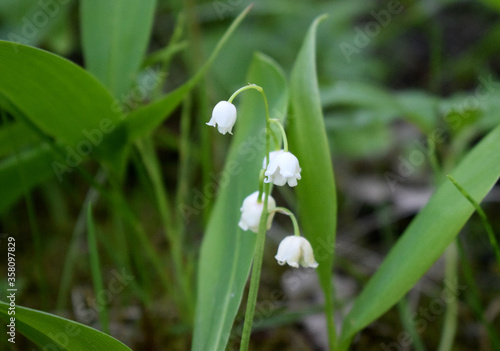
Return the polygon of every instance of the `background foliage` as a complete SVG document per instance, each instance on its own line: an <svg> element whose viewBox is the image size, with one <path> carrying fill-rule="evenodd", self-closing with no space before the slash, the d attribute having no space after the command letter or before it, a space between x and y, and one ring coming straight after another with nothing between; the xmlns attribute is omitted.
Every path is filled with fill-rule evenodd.
<svg viewBox="0 0 500 351"><path fill-rule="evenodd" d="M352 350L377 350L396 345L402 349L489 350L499 346L499 268L482 223L468 202L444 176L450 172L475 200L480 201L495 233L499 232L498 152L499 96L498 69L499 9L495 1L257 1L244 19L239 16L248 1L9 1L0 1L0 185L1 251L6 252L6 236L17 238L17 304L64 317L106 332L136 351L167 348L174 350L199 349L192 336L211 338L213 331L192 328L196 323L216 326L200 319L201 313L222 317L229 349L237 348L243 320L246 273L234 275L239 291L218 285L220 302L203 298L214 276L249 270L249 257L235 260L234 245L252 246L252 238L223 228L234 226L245 191L237 183L253 191L257 178L247 171L226 179L240 144L260 127L249 116L262 114L258 98L249 93L236 102L240 116L233 138L225 138L206 126L212 106L248 82L264 85L276 115L290 119L290 142L311 141L311 149L292 150L303 158L304 188L274 190L277 201L298 212L303 229L311 228L315 196L308 189L315 189L339 203L324 203L331 214L324 227L337 227L334 269L322 265L320 283L313 271L277 267L273 257L280 239L292 231L289 221L278 217L268 237L251 348L262 350L314 350L327 348L323 290L333 287L337 327L347 320L340 341L350 341L358 331ZM322 177L331 157L335 171L336 195ZM315 252L331 247L332 238L316 233L303 233L319 242ZM308 129L307 118L317 118L328 138L314 140L323 129ZM306 35L313 20L323 13L328 15L314 34ZM33 341L19 336L14 351L34 348ZM457 297L440 310L443 292L451 289ZM316 179L306 186L307 171ZM383 268L368 282L387 255ZM228 314L217 314L226 302ZM434 262L451 242L446 255ZM5 292L7 281L1 278L1 290ZM32 311L20 311L20 321ZM51 318L55 329L63 321ZM12 346L0 338L1 348Z"/></svg>

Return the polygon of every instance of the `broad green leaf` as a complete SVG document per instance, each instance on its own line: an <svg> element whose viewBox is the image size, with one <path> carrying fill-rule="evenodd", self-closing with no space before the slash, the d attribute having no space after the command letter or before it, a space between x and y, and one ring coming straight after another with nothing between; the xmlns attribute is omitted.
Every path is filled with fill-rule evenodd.
<svg viewBox="0 0 500 351"><path fill-rule="evenodd" d="M399 300L435 262L454 239L474 211L474 207L469 202L455 187L451 182L445 181L437 190L423 210L418 214L390 252L380 267L356 300L352 309L346 317L341 336L342 350L346 349L355 334L379 317ZM482 200L497 181L500 175L500 125L482 139L480 143L475 146L451 173L456 180L471 196L478 203Z"/></svg>
<svg viewBox="0 0 500 351"><path fill-rule="evenodd" d="M111 91L115 97L119 98L130 89L144 57L150 36L156 4L156 0L82 0L80 6L82 40L85 63L85 67Z"/></svg>
<svg viewBox="0 0 500 351"><path fill-rule="evenodd" d="M36 131L54 139L56 143L65 153L66 157L57 156L47 147L25 151L20 157L21 162L27 162L22 168L27 170L24 182L28 189L58 174L54 170L54 162L58 162L59 175L64 176L87 158L94 155L115 165L121 158L127 140L119 114L113 108L114 100L106 89L93 77L80 67L65 59L42 50L17 44L18 52L14 51L10 42L0 41L0 104L23 124L22 130L28 127L34 130L26 136ZM19 166L15 157L9 157L0 163L0 178L4 184L16 184L19 178ZM4 210L23 193L22 187L11 187L3 191L0 203L0 211Z"/></svg>
<svg viewBox="0 0 500 351"><path fill-rule="evenodd" d="M16 54L9 42L0 41L0 92L23 116L44 133L61 141L75 149L77 153L88 155L88 150L97 149L101 154L112 160L125 144L126 140L124 136L119 113L113 110L114 100L107 90L93 77L80 67L61 57L42 50L22 45L17 46L19 50Z"/></svg>
<svg viewBox="0 0 500 351"><path fill-rule="evenodd" d="M129 140L134 141L150 133L164 121L180 104L189 92L201 79L213 63L222 48L253 6L249 5L232 23L218 43L207 61L197 74L184 84L160 99L144 107L138 109L130 113L127 117L125 121L129 135Z"/></svg>
<svg viewBox="0 0 500 351"><path fill-rule="evenodd" d="M108 335L82 324L50 314L32 309L19 306L15 307L15 330L23 335L39 346L44 349L52 349L72 351L106 351L110 350L117 351L131 351L131 349L119 341ZM9 304L0 301L0 318L4 320L7 324L11 323L11 315L9 315Z"/></svg>
<svg viewBox="0 0 500 351"><path fill-rule="evenodd" d="M16 114L28 119L35 127L50 136L58 138L66 144L67 157L74 160L74 152L78 152L76 158L80 162L84 160L86 155L79 153L78 146L82 147L91 143L93 148L97 147L98 156L110 161L115 168L122 166L127 143L135 140L153 131L181 102L185 96L203 76L216 58L218 53L249 11L250 5L238 16L220 41L204 67L189 81L171 93L147 106L137 109L128 115L124 125L117 103L110 94L95 78L78 66L60 57L38 49L16 44L18 54L13 49L13 43L0 41L0 98L3 108L16 109ZM30 179L26 181L30 188L48 179L53 171L52 162L48 159L50 151L38 152L32 149L22 160L43 169L40 173L29 172ZM16 161L12 158L0 163L0 179L4 180L4 184L13 184L17 179ZM0 203L0 212L7 208L24 192L9 188L9 196L2 196ZM69 163L62 160L60 165L65 168ZM74 167L70 165L65 169L71 172ZM127 137L126 130L131 132L133 136Z"/></svg>
<svg viewBox="0 0 500 351"><path fill-rule="evenodd" d="M259 172L261 168L265 150L265 111L262 96L257 91L251 90L241 94L242 103L238 110L238 119L234 129L234 135L225 166L218 183L219 191L205 234L201 250L198 271L198 286L194 336L192 350L224 350L230 336L231 327L240 304L244 288L250 271L256 236L253 232L241 230L238 226L240 215L239 209L245 197L258 189ZM262 86L268 99L271 118L283 118L286 112L288 101L287 84L283 73L274 61L261 54L255 54L247 78L248 82ZM199 214L200 208L184 208L184 215ZM227 137L218 134L217 138Z"/></svg>
<svg viewBox="0 0 500 351"><path fill-rule="evenodd" d="M337 213L336 192L333 169L324 124L319 92L316 69L316 34L317 26L326 16L321 16L316 19L311 26L306 36L297 58L292 72L290 84L290 97L292 112L288 125L290 150L298 157L302 170L302 178L296 187L301 227L303 234L310 242L313 248L316 260L319 264L317 271L318 277L325 296L325 311L328 323L329 341L332 348L335 341L335 332L333 318L332 268L334 256L334 245L336 230L336 219Z"/></svg>

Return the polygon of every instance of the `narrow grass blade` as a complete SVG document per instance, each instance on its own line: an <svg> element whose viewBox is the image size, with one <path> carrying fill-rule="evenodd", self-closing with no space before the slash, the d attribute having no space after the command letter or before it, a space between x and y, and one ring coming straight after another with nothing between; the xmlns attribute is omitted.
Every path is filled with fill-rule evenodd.
<svg viewBox="0 0 500 351"><path fill-rule="evenodd" d="M163 177L159 161L152 141L148 136L142 140L136 143L141 158L152 186L159 214L162 222L165 238L168 243L170 260L169 263L172 267L174 278L173 294L179 308L183 312L183 316L187 319L187 322L192 323L194 312L194 293L191 288L190 277L185 272L183 256L183 240L177 226L172 217L173 213L171 203L167 191L163 182Z"/></svg>
<svg viewBox="0 0 500 351"><path fill-rule="evenodd" d="M75 265L77 261L80 244L80 239L84 234L86 227L87 208L90 203L96 203L99 198L99 192L94 188L90 188L86 195L74 225L74 227L69 245L66 251L61 278L60 280L56 305L56 310L61 310L66 307L66 302L70 295L71 282L73 278ZM95 177L96 181L101 184L105 181L105 175L101 170Z"/></svg>
<svg viewBox="0 0 500 351"><path fill-rule="evenodd" d="M361 294L356 300L352 309L346 317L341 337L342 350L347 348L355 334L385 312L401 298L435 262L454 239L475 209L450 182L444 182L439 187L428 203L412 222L403 235L392 249L376 273L371 279ZM468 192L474 201L479 202L483 199L499 178L500 174L500 125L482 139L466 156L454 170L451 174Z"/></svg>
<svg viewBox="0 0 500 351"><path fill-rule="evenodd" d="M410 335L415 351L426 351L425 347L414 324L411 319L408 318L412 313L408 299L402 298L398 303L398 307L399 317L402 325L406 331Z"/></svg>
<svg viewBox="0 0 500 351"><path fill-rule="evenodd" d="M492 350L500 350L500 338L498 334L498 329L494 327L486 317L485 309L482 304L480 290L475 280L473 269L469 261L461 240L457 237L456 241L458 248L463 274L468 288L465 294L465 298L468 305L474 313L476 318L481 322L487 333L490 345Z"/></svg>
<svg viewBox="0 0 500 351"><path fill-rule="evenodd" d="M463 195L474 207L476 211L480 217L483 225L487 233L496 258L498 267L500 268L500 249L494 233L491 224L490 224L486 215L479 204L475 201L465 189L450 175L447 175L448 178Z"/></svg>
<svg viewBox="0 0 500 351"><path fill-rule="evenodd" d="M99 255L95 232L94 223L92 213L92 206L89 202L87 209L87 235L89 252L91 271L94 290L94 294L98 297L101 292L105 291L103 284L103 279L99 259ZM108 308L107 304L102 304L101 308L99 311L99 320L101 324L102 329L105 333L110 334L109 327L109 315Z"/></svg>
<svg viewBox="0 0 500 351"><path fill-rule="evenodd" d="M334 257L334 246L336 231L336 222L337 210L335 181L321 107L316 69L316 31L319 24L326 16L321 16L314 21L309 30L296 60L292 73L290 85L290 98L292 111L288 126L290 149L298 157L302 171L302 178L296 188L299 208L299 216L304 236L309 240L313 248L316 259L319 264L317 271L320 283L325 296L325 313L327 318L330 348L334 347L336 336L333 315L333 305L334 297L332 285L332 268Z"/></svg>
<svg viewBox="0 0 500 351"><path fill-rule="evenodd" d="M446 308L438 351L452 351L453 349L455 337L457 331L458 317L458 299L454 299L446 303ZM454 242L445 250L445 281L458 281L458 276L457 272L458 266L458 252L456 243ZM448 290L455 296L459 296L460 292L457 285L453 286L448 286Z"/></svg>

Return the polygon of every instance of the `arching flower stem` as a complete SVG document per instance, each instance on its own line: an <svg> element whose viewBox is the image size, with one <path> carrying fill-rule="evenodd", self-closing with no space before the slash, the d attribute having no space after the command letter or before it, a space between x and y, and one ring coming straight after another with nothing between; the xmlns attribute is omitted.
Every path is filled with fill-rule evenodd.
<svg viewBox="0 0 500 351"><path fill-rule="evenodd" d="M294 231L294 235L297 236L301 236L300 233L300 229L298 223L298 222L295 216L291 211L286 208L282 207L276 207L275 209L269 212L269 214L274 213L281 213L286 215L289 216L293 224Z"/></svg>
<svg viewBox="0 0 500 351"><path fill-rule="evenodd" d="M269 107L266 95L265 94L263 88L255 84L249 84L235 91L228 100L230 104L238 95L244 91L251 89L256 90L260 92L263 98L265 106L266 120L266 147L267 163L269 163L270 157L269 158L270 150L270 145L269 138L271 134L270 124L273 120L270 118ZM282 128L282 132L284 136L284 131ZM286 135L284 138L286 139Z"/></svg>
<svg viewBox="0 0 500 351"><path fill-rule="evenodd" d="M256 90L261 93L265 105L266 121L266 146L267 164L269 164L270 156L270 143L269 139L271 135L270 123L274 121L275 123L279 123L278 121L270 118L269 107L268 103L267 98L262 87L255 84L249 84L235 91L228 100L229 104L241 93L247 90L252 89ZM259 180L259 194L258 201L260 202L262 198L262 189L264 189L264 178L261 173ZM280 123L281 130L284 136L284 131ZM266 193L266 199L269 194L270 193ZM286 140L286 135L283 139Z"/></svg>
<svg viewBox="0 0 500 351"><path fill-rule="evenodd" d="M269 121L277 125L278 125L279 129L280 129L283 141L283 146L284 144L283 150L286 152L288 152L288 143L286 134L283 126L279 119L272 119Z"/></svg>
<svg viewBox="0 0 500 351"><path fill-rule="evenodd" d="M261 92L264 90L259 86L254 84L249 84L235 91L228 100L228 102L232 103L232 101L242 92L251 89L257 90Z"/></svg>

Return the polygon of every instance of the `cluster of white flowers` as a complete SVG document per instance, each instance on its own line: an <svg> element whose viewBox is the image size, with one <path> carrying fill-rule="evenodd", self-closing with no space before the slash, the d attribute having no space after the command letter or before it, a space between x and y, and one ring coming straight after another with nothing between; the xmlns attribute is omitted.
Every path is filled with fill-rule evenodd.
<svg viewBox="0 0 500 351"><path fill-rule="evenodd" d="M297 157L290 152L286 149L269 152L269 163L266 156L263 161L263 166L265 178L264 183L272 183L278 186L283 186L286 184L291 187L297 186L298 182L301 178L301 169ZM296 234L284 238L279 245L277 254L275 257L279 265L283 265L286 263L292 267L305 267L316 268L319 264L314 260L313 250L309 242L303 237L296 232ZM245 198L241 207L241 217L238 225L242 229L258 233L259 226L264 207L264 195L263 192L260 199L258 190ZM235 106L229 101L220 101L213 110L212 117L207 125L217 127L221 134L232 133L232 129L237 119L237 111ZM269 194L267 201L268 220L267 221L267 229L270 229L277 208L274 198Z"/></svg>

